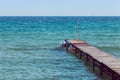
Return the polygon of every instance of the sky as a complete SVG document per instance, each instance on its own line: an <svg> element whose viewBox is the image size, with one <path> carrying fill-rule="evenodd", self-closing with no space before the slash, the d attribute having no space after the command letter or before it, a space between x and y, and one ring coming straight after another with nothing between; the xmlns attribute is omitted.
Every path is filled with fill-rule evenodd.
<svg viewBox="0 0 120 80"><path fill-rule="evenodd" d="M120 16L120 0L0 0L0 16Z"/></svg>

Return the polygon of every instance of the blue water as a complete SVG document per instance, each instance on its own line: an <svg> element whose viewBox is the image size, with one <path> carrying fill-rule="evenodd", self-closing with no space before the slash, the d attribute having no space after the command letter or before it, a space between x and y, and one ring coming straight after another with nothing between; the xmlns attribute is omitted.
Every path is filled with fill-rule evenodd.
<svg viewBox="0 0 120 80"><path fill-rule="evenodd" d="M95 74L87 67L85 65L83 61L78 59L69 53L68 53L62 48L60 46L64 39L78 39L77 28L77 20L80 19L80 38L95 46L101 49L114 55L119 58L120 58L120 17L0 17L0 80L101 80L101 78Z"/></svg>

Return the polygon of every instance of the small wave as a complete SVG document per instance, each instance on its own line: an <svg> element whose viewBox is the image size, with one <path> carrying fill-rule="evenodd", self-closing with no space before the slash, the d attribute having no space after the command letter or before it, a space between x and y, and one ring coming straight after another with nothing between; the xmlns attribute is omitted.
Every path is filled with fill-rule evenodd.
<svg viewBox="0 0 120 80"><path fill-rule="evenodd" d="M11 47L7 49L17 51L22 51L35 50L46 50L50 48L29 48L25 47L27 48L23 47L17 48L18 47L14 48L16 47Z"/></svg>
<svg viewBox="0 0 120 80"><path fill-rule="evenodd" d="M21 51L32 50L38 50L38 48L8 48L8 49L17 51Z"/></svg>
<svg viewBox="0 0 120 80"><path fill-rule="evenodd" d="M17 51L23 51L36 50L63 50L63 48L61 47L52 48L48 47L9 47L6 49Z"/></svg>
<svg viewBox="0 0 120 80"><path fill-rule="evenodd" d="M63 47L55 47L57 48L53 48L53 50L63 50Z"/></svg>
<svg viewBox="0 0 120 80"><path fill-rule="evenodd" d="M113 50L120 50L120 46L101 46L97 48L103 49L107 49L110 50L108 49Z"/></svg>

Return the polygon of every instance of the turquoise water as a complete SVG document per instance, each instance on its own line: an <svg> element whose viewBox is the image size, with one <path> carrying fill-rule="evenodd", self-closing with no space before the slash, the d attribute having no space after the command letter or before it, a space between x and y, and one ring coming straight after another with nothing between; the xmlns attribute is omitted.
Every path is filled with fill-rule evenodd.
<svg viewBox="0 0 120 80"><path fill-rule="evenodd" d="M116 57L120 57L120 26L120 17L0 17L0 80L100 80L102 79L95 74L94 73L93 74L89 68L85 66L83 61L78 59L65 51L64 49L60 47L62 42L66 39L78 39L77 28L77 20L80 19L80 38L99 48L116 56Z"/></svg>

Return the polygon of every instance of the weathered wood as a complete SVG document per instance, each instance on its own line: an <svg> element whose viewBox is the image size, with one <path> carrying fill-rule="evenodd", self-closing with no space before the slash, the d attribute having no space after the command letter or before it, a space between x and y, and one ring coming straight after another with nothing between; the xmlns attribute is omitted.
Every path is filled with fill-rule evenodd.
<svg viewBox="0 0 120 80"><path fill-rule="evenodd" d="M79 57L82 59L82 57L84 57L86 62L92 62L93 71L96 69L94 68L98 66L99 69L100 67L100 74L103 75L103 73L106 73L110 75L112 79L113 80L120 80L120 59L115 57L116 56L114 56L110 54L100 50L97 48L90 45L84 41L82 40L68 40L70 43L75 49L75 55L77 55L77 57L79 53ZM68 47L69 46L65 47L68 48Z"/></svg>

